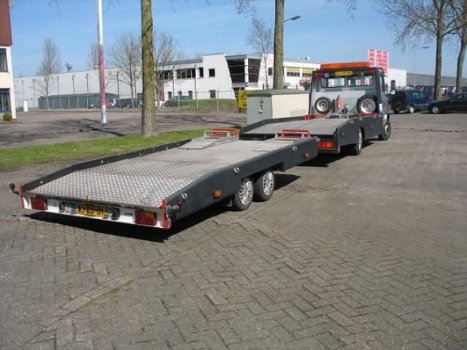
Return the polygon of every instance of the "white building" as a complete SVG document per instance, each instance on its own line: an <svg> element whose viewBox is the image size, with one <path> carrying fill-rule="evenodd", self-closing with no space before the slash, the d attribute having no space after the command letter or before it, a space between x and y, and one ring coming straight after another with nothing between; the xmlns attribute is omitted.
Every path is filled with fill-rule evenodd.
<svg viewBox="0 0 467 350"><path fill-rule="evenodd" d="M12 65L11 49L12 41L9 7L9 0L0 0L0 117L5 112L11 112L13 119L16 119L16 113L15 98Z"/></svg>
<svg viewBox="0 0 467 350"><path fill-rule="evenodd" d="M258 90L272 88L273 74L273 55L227 55L220 53L204 55L199 58L176 62L158 69L159 93L159 101L165 101L176 96L188 96L193 99L235 99L235 94L239 89L252 90ZM59 103L52 104L49 108L75 108L79 99L81 108L95 104L95 95L99 93L99 83L98 70L88 70L60 73L53 77L50 89L49 96L61 96ZM105 70L106 80L106 93L111 94L109 104L113 103L112 98L121 101L120 106L131 106L130 98L132 94L136 100L135 105L139 105L142 91L141 79L137 80L132 93L128 84L124 82L121 72L114 68L110 68ZM311 80L311 73L321 66L306 59L284 59L284 76L285 86L290 89L305 89ZM15 87L17 91L17 105L23 105L23 101L27 101L30 107L37 108L39 97L45 95L40 89L42 77L40 76L15 78ZM389 69L388 85L391 80L395 80L396 86L405 86L405 70Z"/></svg>

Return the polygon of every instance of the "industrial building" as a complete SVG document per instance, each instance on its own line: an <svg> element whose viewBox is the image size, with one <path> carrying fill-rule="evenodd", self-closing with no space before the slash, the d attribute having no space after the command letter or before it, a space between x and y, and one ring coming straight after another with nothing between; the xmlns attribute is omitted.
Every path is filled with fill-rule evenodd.
<svg viewBox="0 0 467 350"><path fill-rule="evenodd" d="M204 55L198 58L178 61L162 67L158 67L157 73L158 87L158 99L161 103L177 96L185 96L192 99L235 99L236 93L239 89L252 90L272 89L273 74L273 55L252 55L248 54L234 55L226 55L222 53ZM97 107L93 97L99 92L99 84L98 69L83 71L71 71L58 74L53 77L49 95L49 108L55 109L78 108L88 108ZM105 72L107 98L110 107L136 107L141 104L142 78L138 79L131 89L122 77L122 73L117 68L107 68ZM285 87L289 89L306 89L311 79L312 71L319 68L320 64L311 62L309 58L297 59L286 59L284 61L284 75ZM29 108L44 108L45 103L40 102L45 93L41 90L41 76L15 78L16 100L18 106L23 106L25 101ZM406 86L406 71L398 69L389 69L388 81L394 80L395 86Z"/></svg>

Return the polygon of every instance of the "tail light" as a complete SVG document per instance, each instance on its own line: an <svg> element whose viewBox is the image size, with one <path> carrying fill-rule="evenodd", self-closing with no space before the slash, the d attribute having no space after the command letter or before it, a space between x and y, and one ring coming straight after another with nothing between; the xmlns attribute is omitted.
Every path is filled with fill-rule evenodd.
<svg viewBox="0 0 467 350"><path fill-rule="evenodd" d="M318 144L318 147L321 149L331 149L335 148L336 145L334 141L332 140L320 140Z"/></svg>
<svg viewBox="0 0 467 350"><path fill-rule="evenodd" d="M155 226L157 222L157 217L156 213L148 211L140 210L136 210L135 213L135 223L137 224L149 226Z"/></svg>
<svg viewBox="0 0 467 350"><path fill-rule="evenodd" d="M47 201L46 199L38 197L34 197L32 198L31 199L31 205L32 209L45 211L48 208Z"/></svg>

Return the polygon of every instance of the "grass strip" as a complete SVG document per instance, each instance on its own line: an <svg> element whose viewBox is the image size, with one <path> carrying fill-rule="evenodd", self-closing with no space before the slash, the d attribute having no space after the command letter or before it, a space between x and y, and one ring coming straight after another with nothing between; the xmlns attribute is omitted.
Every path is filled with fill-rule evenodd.
<svg viewBox="0 0 467 350"><path fill-rule="evenodd" d="M146 137L139 135L134 135L84 141L29 146L14 148L0 148L0 171L11 170L25 166L30 166L38 164L62 162L74 162L80 160L91 159L103 156L118 154L186 139L202 136L204 129L202 130L191 130L177 131L162 133L153 137Z"/></svg>

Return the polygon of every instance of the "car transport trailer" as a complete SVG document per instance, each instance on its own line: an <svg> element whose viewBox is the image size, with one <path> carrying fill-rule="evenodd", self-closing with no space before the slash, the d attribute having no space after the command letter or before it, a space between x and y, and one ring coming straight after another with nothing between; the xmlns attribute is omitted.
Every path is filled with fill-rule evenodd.
<svg viewBox="0 0 467 350"><path fill-rule="evenodd" d="M116 156L107 157L74 165L18 187L16 192L14 183L10 185L13 192L18 194L23 208L58 214L89 218L169 229L173 222L223 200L230 200L235 210L246 210L254 198L260 201L267 201L273 193L275 182L274 171L278 170L282 171L312 159L317 155L317 139L312 137L306 132L291 130L282 131L267 139L242 139L237 129L219 128L206 131L203 137Z"/></svg>

